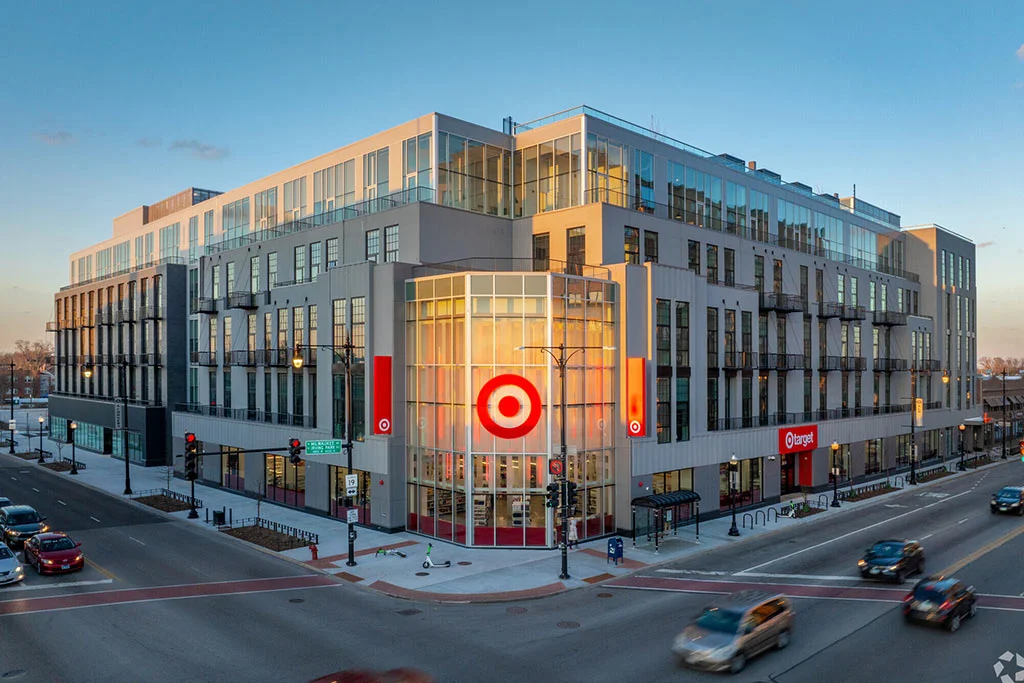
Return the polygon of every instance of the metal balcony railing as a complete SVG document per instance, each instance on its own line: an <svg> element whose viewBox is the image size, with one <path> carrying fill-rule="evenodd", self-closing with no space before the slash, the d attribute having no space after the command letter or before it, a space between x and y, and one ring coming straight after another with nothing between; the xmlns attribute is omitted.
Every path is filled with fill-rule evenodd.
<svg viewBox="0 0 1024 683"><path fill-rule="evenodd" d="M139 309L141 319L146 320L154 320L163 318L163 313L160 306L152 305L144 306Z"/></svg>
<svg viewBox="0 0 1024 683"><path fill-rule="evenodd" d="M821 372L826 372L839 371L841 368L841 357L837 356L830 356L825 355L819 356L818 369Z"/></svg>
<svg viewBox="0 0 1024 683"><path fill-rule="evenodd" d="M257 364L256 360L257 352L254 350L233 350L231 353L231 364L243 366L254 366Z"/></svg>
<svg viewBox="0 0 1024 683"><path fill-rule="evenodd" d="M912 372L922 372L926 373L929 372L941 370L941 361L938 359L927 359L923 360L916 360L911 363Z"/></svg>
<svg viewBox="0 0 1024 683"><path fill-rule="evenodd" d="M758 357L755 352L745 351L725 351L723 357L723 367L728 371L753 370L758 367Z"/></svg>
<svg viewBox="0 0 1024 683"><path fill-rule="evenodd" d="M818 317L821 319L829 319L841 317L843 310L843 305L836 302L832 302L818 301Z"/></svg>
<svg viewBox="0 0 1024 683"><path fill-rule="evenodd" d="M759 368L762 370L776 370L781 372L786 371L808 369L808 364L804 354L774 353L760 354L760 359Z"/></svg>
<svg viewBox="0 0 1024 683"><path fill-rule="evenodd" d="M877 310L873 312L873 324L879 326L902 326L907 324L908 318L908 314L896 311Z"/></svg>
<svg viewBox="0 0 1024 683"><path fill-rule="evenodd" d="M163 366L162 358L162 354L158 352L151 352L151 353L138 354L136 361L137 365L150 366Z"/></svg>
<svg viewBox="0 0 1024 683"><path fill-rule="evenodd" d="M872 360L875 372L899 372L908 370L909 364L908 359L898 358L876 358Z"/></svg>
<svg viewBox="0 0 1024 683"><path fill-rule="evenodd" d="M190 355L190 361L192 364L204 366L217 366L217 356L216 352L204 351L193 351Z"/></svg>
<svg viewBox="0 0 1024 683"><path fill-rule="evenodd" d="M135 309L131 307L117 310L115 314L115 323L135 322L137 319L137 313Z"/></svg>
<svg viewBox="0 0 1024 683"><path fill-rule="evenodd" d="M307 428L316 428L316 422L311 415L301 415L282 413L272 413L249 408L228 408L221 406L192 403L176 403L173 411L188 413L210 417L255 422L269 423Z"/></svg>
<svg viewBox="0 0 1024 683"><path fill-rule="evenodd" d="M258 308L261 296L266 297L268 292L231 292L227 297L227 307L230 309L234 308L241 309L253 309Z"/></svg>
<svg viewBox="0 0 1024 683"><path fill-rule="evenodd" d="M864 371L866 368L866 361L865 357L848 356L844 357L840 357L840 369L843 371Z"/></svg>
<svg viewBox="0 0 1024 683"><path fill-rule="evenodd" d="M292 351L288 349L264 349L262 352L262 365L274 367L286 367L291 365Z"/></svg>
<svg viewBox="0 0 1024 683"><path fill-rule="evenodd" d="M774 311L781 313L806 312L807 308L806 300L802 296L777 292L761 292L759 300L760 309L766 311Z"/></svg>
<svg viewBox="0 0 1024 683"><path fill-rule="evenodd" d="M862 306L843 305L842 310L839 316L840 320L847 321L855 321L866 320L867 316L867 310Z"/></svg>
<svg viewBox="0 0 1024 683"><path fill-rule="evenodd" d="M193 297L191 301L191 310L196 313L205 313L209 314L218 312L216 302L213 298L205 297Z"/></svg>

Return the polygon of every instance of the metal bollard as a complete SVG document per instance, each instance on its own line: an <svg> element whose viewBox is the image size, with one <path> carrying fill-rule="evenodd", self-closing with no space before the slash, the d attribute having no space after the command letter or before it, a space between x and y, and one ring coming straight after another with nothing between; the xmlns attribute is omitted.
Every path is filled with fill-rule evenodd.
<svg viewBox="0 0 1024 683"><path fill-rule="evenodd" d="M209 524L210 523L209 514L209 508L205 508L206 518L205 523Z"/></svg>
<svg viewBox="0 0 1024 683"><path fill-rule="evenodd" d="M231 524L233 520L233 509L229 509L228 512L228 516L229 524Z"/></svg>

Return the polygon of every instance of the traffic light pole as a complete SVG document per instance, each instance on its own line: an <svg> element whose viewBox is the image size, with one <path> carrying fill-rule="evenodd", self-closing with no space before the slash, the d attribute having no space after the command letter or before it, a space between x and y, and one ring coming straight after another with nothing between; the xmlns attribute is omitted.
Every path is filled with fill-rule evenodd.
<svg viewBox="0 0 1024 683"><path fill-rule="evenodd" d="M564 345L560 344L559 349L560 354L557 360L559 370L561 398L560 405L560 458L562 469L561 482L560 480L562 494L561 507L561 521L562 531L560 547L561 555L561 572L558 579L567 580L571 577L568 572L569 495L568 484L566 430L567 401L566 392L566 367L568 359L565 355Z"/></svg>

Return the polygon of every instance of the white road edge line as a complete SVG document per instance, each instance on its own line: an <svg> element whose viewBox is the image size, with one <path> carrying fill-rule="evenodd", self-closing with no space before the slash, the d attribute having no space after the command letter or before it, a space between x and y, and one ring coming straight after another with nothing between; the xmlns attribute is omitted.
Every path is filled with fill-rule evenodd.
<svg viewBox="0 0 1024 683"><path fill-rule="evenodd" d="M36 488L33 487L32 489L33 491L38 493L39 491L40 493L40 490Z"/></svg>
<svg viewBox="0 0 1024 683"><path fill-rule="evenodd" d="M66 503L60 500L58 500L57 503L63 506L66 506Z"/></svg>
<svg viewBox="0 0 1024 683"><path fill-rule="evenodd" d="M100 522L102 521L94 517L90 516L90 519L98 523L102 523Z"/></svg>
<svg viewBox="0 0 1024 683"><path fill-rule="evenodd" d="M106 584L114 583L112 579L104 579L102 580L89 580L59 583L32 585L22 585L4 589L0 589L0 594L7 592L34 590L55 589Z"/></svg>
<svg viewBox="0 0 1024 683"><path fill-rule="evenodd" d="M129 539L141 545L145 546L146 544L143 542L133 537L129 536Z"/></svg>
<svg viewBox="0 0 1024 683"><path fill-rule="evenodd" d="M931 533L921 537L920 541L921 540L925 540L933 536L935 534Z"/></svg>
<svg viewBox="0 0 1024 683"><path fill-rule="evenodd" d="M956 524L961 524L969 520L971 518L965 518L961 520Z"/></svg>
<svg viewBox="0 0 1024 683"><path fill-rule="evenodd" d="M936 502L881 521L855 530L819 543L770 560L733 574L740 576L782 560L790 558L803 553L832 543L873 528L907 516L941 503L951 500L971 492L969 491L964 491L958 494L955 494Z"/></svg>
<svg viewBox="0 0 1024 683"><path fill-rule="evenodd" d="M742 576L764 578L774 578L806 580L843 581L860 581L865 580L860 577L836 575L813 575L791 574L783 574L747 572Z"/></svg>

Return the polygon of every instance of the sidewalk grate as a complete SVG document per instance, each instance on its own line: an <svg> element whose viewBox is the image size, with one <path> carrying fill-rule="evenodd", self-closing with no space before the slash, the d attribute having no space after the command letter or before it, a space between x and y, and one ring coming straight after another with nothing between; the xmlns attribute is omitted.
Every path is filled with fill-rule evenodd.
<svg viewBox="0 0 1024 683"><path fill-rule="evenodd" d="M421 614L422 610L411 608L405 609L397 611L396 614L404 616L411 616Z"/></svg>
<svg viewBox="0 0 1024 683"><path fill-rule="evenodd" d="M557 623L557 627L564 629L574 629L580 627L580 623L575 621L562 621Z"/></svg>

